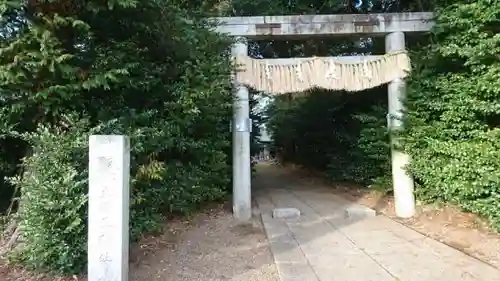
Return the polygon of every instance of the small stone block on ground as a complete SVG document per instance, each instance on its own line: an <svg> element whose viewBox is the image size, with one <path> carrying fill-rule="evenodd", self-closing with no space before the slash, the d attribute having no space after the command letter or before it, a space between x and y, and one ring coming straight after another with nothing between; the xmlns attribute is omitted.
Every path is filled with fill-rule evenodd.
<svg viewBox="0 0 500 281"><path fill-rule="evenodd" d="M372 209L362 206L350 206L346 208L344 212L345 218L350 219L360 219L364 218L375 217L376 215L376 211Z"/></svg>
<svg viewBox="0 0 500 281"><path fill-rule="evenodd" d="M285 219L292 218L296 218L300 217L300 210L299 210L295 208L277 208L273 209L273 218Z"/></svg>

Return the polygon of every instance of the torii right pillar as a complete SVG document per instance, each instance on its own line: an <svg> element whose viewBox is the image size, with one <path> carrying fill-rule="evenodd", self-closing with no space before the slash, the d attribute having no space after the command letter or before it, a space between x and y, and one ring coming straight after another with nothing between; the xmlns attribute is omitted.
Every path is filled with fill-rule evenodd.
<svg viewBox="0 0 500 281"><path fill-rule="evenodd" d="M398 139L391 133L391 153L392 171L393 187L395 202L395 210L397 217L406 218L412 217L415 213L415 206L414 185L413 178L407 173L405 168L410 162L410 156L396 147ZM406 82L402 79L395 79L388 84L388 126L389 132L400 129L403 125L402 118L404 110L404 106L403 102L405 98L406 90ZM385 39L385 47L386 53L405 50L405 36L403 32L395 32L387 35Z"/></svg>

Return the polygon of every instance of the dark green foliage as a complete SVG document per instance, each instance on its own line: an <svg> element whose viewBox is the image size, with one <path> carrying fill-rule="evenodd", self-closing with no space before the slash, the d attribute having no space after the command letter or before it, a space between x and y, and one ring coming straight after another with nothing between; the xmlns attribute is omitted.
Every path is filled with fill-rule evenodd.
<svg viewBox="0 0 500 281"><path fill-rule="evenodd" d="M389 131L387 129L387 105L384 101L384 97L378 104L374 103L369 110L354 114L354 118L359 121L361 126L358 139L356 143L358 148L353 151L360 153L356 157L361 161L359 172L352 177L352 181L359 181L356 179L361 179L366 183L370 182L375 188L391 190L392 186L392 180L390 176L390 170L391 168ZM383 93L386 90L384 86Z"/></svg>
<svg viewBox="0 0 500 281"><path fill-rule="evenodd" d="M315 90L303 96L292 99L286 96L278 98L269 109L269 128L273 135L274 144L284 160L297 163L309 168L327 171L327 175L334 181L352 181L360 183L374 183L388 174L389 162L389 152L388 137L385 120L387 104L382 101L386 94L386 87L375 89L358 93L349 93Z"/></svg>
<svg viewBox="0 0 500 281"><path fill-rule="evenodd" d="M24 159L23 164L24 173L11 179L12 184L22 189L21 205L22 209L17 215L23 230L23 249L15 254L14 258L18 258L31 268L50 269L59 272L73 272L86 263L86 244L87 230L86 226L87 208L87 188L88 178L86 153L88 149L88 123L83 120L76 124L70 124L72 120L67 119L63 128L57 127L51 128L40 126L36 131L18 136L32 145L33 155Z"/></svg>
<svg viewBox="0 0 500 281"><path fill-rule="evenodd" d="M108 2L110 6L103 6L102 2L88 1L81 5L71 1L29 2L26 7L11 1L0 1L3 21L0 44L0 129L3 152L1 166L3 175L13 176L12 185L20 190L20 210L16 216L24 232L22 246L16 249L14 257L33 268L63 273L77 273L84 269L86 261L86 210L88 139L89 134L125 134L131 137L131 205L131 234L134 239L148 231L158 230L163 215L190 212L202 202L222 198L230 184L231 176L230 160L231 148L229 128L232 99L230 79L231 64L227 53L231 40L208 30L200 16L215 7L209 1L192 8L191 3L168 0L124 1ZM25 155L20 168L16 166Z"/></svg>
<svg viewBox="0 0 500 281"><path fill-rule="evenodd" d="M500 3L496 1L480 0L482 1L453 1L453 3L438 3L436 25L432 38L433 43L414 55L417 70L411 81L407 104L408 108L407 130L404 135L406 148L414 158L410 169L419 184L418 193L422 199L445 201L457 204L465 209L482 215L491 220L500 229L500 160L499 155L500 85L499 78L500 60L498 56L500 49L500 40L498 34L500 23Z"/></svg>

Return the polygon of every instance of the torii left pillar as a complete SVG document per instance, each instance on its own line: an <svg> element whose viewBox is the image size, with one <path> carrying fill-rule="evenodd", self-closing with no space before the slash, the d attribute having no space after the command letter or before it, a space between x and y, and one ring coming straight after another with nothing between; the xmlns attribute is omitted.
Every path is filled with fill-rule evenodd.
<svg viewBox="0 0 500 281"><path fill-rule="evenodd" d="M233 82L234 96L232 130L233 144L233 214L236 219L240 221L248 221L251 217L251 169L250 146L250 134L252 126L250 117L249 94L248 88L237 80L235 75L233 75ZM245 38L236 38L237 42L232 47L232 57L239 57L248 56L248 46Z"/></svg>

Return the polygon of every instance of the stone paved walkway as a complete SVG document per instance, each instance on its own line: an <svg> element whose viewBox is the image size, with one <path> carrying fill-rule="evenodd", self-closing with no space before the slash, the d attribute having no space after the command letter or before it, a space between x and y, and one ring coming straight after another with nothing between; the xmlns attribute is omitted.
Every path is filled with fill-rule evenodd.
<svg viewBox="0 0 500 281"><path fill-rule="evenodd" d="M334 195L328 190L298 182L292 175L280 173L277 167L261 167L254 183L254 192L278 270L282 281L395 281L441 281L460 280L469 281L500 280L500 271L493 267L448 246L427 237L383 216L368 216L346 217L345 210L354 208L360 215L370 209L344 200ZM272 219L272 209L292 207L302 211L299 219Z"/></svg>

